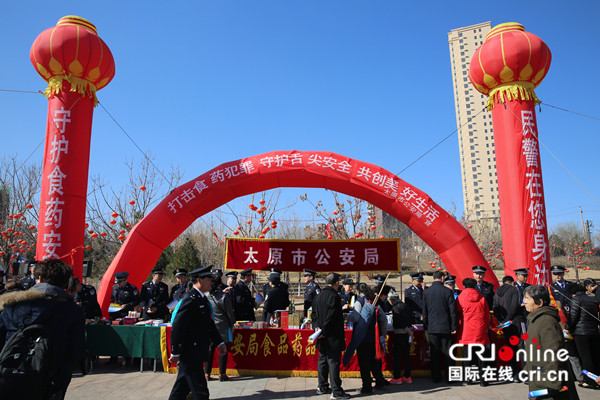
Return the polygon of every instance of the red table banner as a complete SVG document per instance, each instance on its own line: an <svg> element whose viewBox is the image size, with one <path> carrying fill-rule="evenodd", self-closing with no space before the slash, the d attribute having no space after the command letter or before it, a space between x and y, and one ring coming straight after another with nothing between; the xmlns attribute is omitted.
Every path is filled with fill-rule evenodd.
<svg viewBox="0 0 600 400"><path fill-rule="evenodd" d="M305 267L319 272L342 271L398 271L400 267L399 239L326 240L286 240L227 238L225 269L239 269L268 270L273 267L277 268L283 271L302 271Z"/></svg>

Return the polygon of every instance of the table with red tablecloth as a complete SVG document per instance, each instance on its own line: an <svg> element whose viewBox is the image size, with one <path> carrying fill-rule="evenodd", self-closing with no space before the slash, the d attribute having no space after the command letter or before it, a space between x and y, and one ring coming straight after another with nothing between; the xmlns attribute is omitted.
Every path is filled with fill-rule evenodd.
<svg viewBox="0 0 600 400"><path fill-rule="evenodd" d="M303 329L279 329L275 328L261 329L234 329L233 342L229 344L227 373L232 375L275 376L317 376L318 353L314 343L309 343L308 338L315 331ZM424 375L429 373L429 349L423 330L416 330L410 348L412 376ZM165 335L161 335L164 340L160 342L165 346L163 350L165 371L176 373L175 365L168 363L168 351L170 347L170 327L167 327ZM393 334L388 334L386 341L386 351L383 363L384 373L393 369L392 351L393 341ZM355 353L348 366L341 366L341 377L359 377L359 366ZM213 373L218 373L218 357L216 353L213 364L214 369ZM346 343L350 342L352 331L346 329Z"/></svg>

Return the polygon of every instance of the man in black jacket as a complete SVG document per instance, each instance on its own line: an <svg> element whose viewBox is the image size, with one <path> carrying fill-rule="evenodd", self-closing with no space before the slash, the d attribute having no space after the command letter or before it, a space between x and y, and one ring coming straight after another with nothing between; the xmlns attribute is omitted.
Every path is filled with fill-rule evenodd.
<svg viewBox="0 0 600 400"><path fill-rule="evenodd" d="M514 285L514 279L510 276L505 276L502 281L503 284L499 287L494 296L493 305L493 312L499 323L503 323L507 321L512 321L512 324L502 330L506 345L512 347L514 354L518 350L518 346L514 345L510 342L510 337L515 336L520 337L520 328L518 318L521 314L521 304L519 301L519 294L518 290ZM515 357L511 357L510 364L513 372L513 376L517 376L520 369Z"/></svg>
<svg viewBox="0 0 600 400"><path fill-rule="evenodd" d="M251 283L253 277L252 268L248 268L240 272L240 279L235 286L234 294L232 297L235 316L236 321L256 321L255 312L256 304L255 300L252 296L251 291L248 285Z"/></svg>
<svg viewBox="0 0 600 400"><path fill-rule="evenodd" d="M591 278L588 278L583 281L583 285L589 293L593 294L595 296L595 300L597 305L600 306L600 290L598 289L598 285L595 280Z"/></svg>
<svg viewBox="0 0 600 400"><path fill-rule="evenodd" d="M494 296L493 305L493 312L500 324L507 321L513 321L519 314L521 308L521 304L519 301L519 295L518 290L514 285L514 279L510 276L505 276L503 279L503 284L499 287Z"/></svg>
<svg viewBox="0 0 600 400"><path fill-rule="evenodd" d="M452 335L456 333L457 327L457 320L454 295L452 291L443 285L444 275L443 271L434 271L433 276L434 280L431 286L424 292L423 317L424 328L427 332L427 337L430 345L431 367L432 378L434 383L440 382L442 377L441 370L441 354L443 351L445 358L447 367L452 365L449 349L452 343Z"/></svg>
<svg viewBox="0 0 600 400"><path fill-rule="evenodd" d="M75 304L71 295L65 291L72 273L72 268L56 258L37 262L32 273L37 282L29 291L11 292L0 297L0 349L21 328L37 324L47 327L52 334L52 353L50 361L55 375L52 383L48 382L34 382L30 381L18 383L21 378L17 376L0 379L0 398L5 399L24 399L28 398L53 399L63 399L71 379L71 367L84 359L85 354L84 314L82 309Z"/></svg>
<svg viewBox="0 0 600 400"><path fill-rule="evenodd" d="M421 323L423 319L422 315L423 311L423 274L419 272L417 272L410 274L412 279L412 286L405 289L405 301L406 305L410 308L413 318L413 323L417 324Z"/></svg>
<svg viewBox="0 0 600 400"><path fill-rule="evenodd" d="M304 318L307 318L307 313L313 302L315 297L322 291L319 285L315 280L316 272L310 269L304 269L303 274L306 285L304 299Z"/></svg>
<svg viewBox="0 0 600 400"><path fill-rule="evenodd" d="M271 273L268 278L270 287L264 300L263 319L266 322L270 322L271 318L274 318L276 310L283 310L287 309L290 303L287 284L281 282L281 275L278 273Z"/></svg>
<svg viewBox="0 0 600 400"><path fill-rule="evenodd" d="M171 301L176 300L178 301L182 299L186 292L187 280L187 270L182 268L175 269L175 277L178 283L173 286L171 290L170 299Z"/></svg>
<svg viewBox="0 0 600 400"><path fill-rule="evenodd" d="M204 293L210 289L212 282L211 266L194 270L189 275L194 284L193 288L183 297L178 311L172 324L171 339L172 354L168 361L178 363L178 374L170 395L169 400L186 399L191 391L194 400L209 399L209 393L202 363L208 359L210 342L218 344L219 355L224 355L226 351L226 346L217 330L211 315L211 307Z"/></svg>
<svg viewBox="0 0 600 400"><path fill-rule="evenodd" d="M115 303L121 305L121 307L118 311L109 313L109 318L112 320L125 317L128 315L129 311L133 311L136 306L140 303L139 293L136 287L128 282L127 279L129 273L125 271L121 271L114 274L115 280L115 285L113 285L111 296L111 303Z"/></svg>
<svg viewBox="0 0 600 400"><path fill-rule="evenodd" d="M493 308L493 304L494 288L493 284L484 280L487 268L483 266L472 266L473 276L477 283L477 290L481 293L488 303L488 307L491 309Z"/></svg>
<svg viewBox="0 0 600 400"><path fill-rule="evenodd" d="M326 278L327 285L315 299L313 303L313 311L311 316L315 330L321 329L321 333L317 340L316 347L319 351L318 368L318 385L317 394L322 394L331 393L331 399L345 398L349 398L349 395L345 393L341 385L340 370L341 354L345 347L344 319L341 307L341 301L338 292L340 275L336 273L329 273ZM331 387L328 382L329 376Z"/></svg>
<svg viewBox="0 0 600 400"><path fill-rule="evenodd" d="M164 276L164 269L157 267L152 270L152 281L143 283L140 293L140 304L142 311L142 319L146 320L151 319L168 319L169 311L167 306L169 302L169 287L162 281Z"/></svg>

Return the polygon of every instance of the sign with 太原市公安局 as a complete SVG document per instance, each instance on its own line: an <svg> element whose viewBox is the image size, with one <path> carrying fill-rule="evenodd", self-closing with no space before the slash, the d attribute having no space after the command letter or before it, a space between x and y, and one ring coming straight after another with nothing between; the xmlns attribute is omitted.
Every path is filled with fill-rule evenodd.
<svg viewBox="0 0 600 400"><path fill-rule="evenodd" d="M227 238L225 269L239 269L268 270L272 268L277 268L283 271L301 271L306 268L319 272L344 271L398 271L400 267L399 239L321 240L288 240L266 239Z"/></svg>

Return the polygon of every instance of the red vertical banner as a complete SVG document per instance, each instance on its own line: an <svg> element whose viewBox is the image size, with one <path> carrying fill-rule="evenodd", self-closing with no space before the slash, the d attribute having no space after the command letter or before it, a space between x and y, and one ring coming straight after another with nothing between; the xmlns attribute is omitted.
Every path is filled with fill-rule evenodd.
<svg viewBox="0 0 600 400"><path fill-rule="evenodd" d="M44 156L38 229L38 237L36 257L39 260L50 258L63 258L66 263L81 268L83 257L83 246L86 200L93 105L93 100L68 90L64 90L49 99L45 149Z"/></svg>
<svg viewBox="0 0 600 400"><path fill-rule="evenodd" d="M506 275L514 275L514 269L526 268L530 271L529 283L544 285L549 284L550 257L538 135L535 106L539 101L534 91L548 72L551 60L550 50L540 38L528 32L519 23L505 23L494 27L487 35L485 41L474 53L469 72L469 78L478 91L489 96L488 108L492 110L502 234L502 240Z"/></svg>
<svg viewBox="0 0 600 400"><path fill-rule="evenodd" d="M499 195L501 207L502 241L505 257L505 268L512 273L515 269L526 268L530 271L529 283L545 285L549 284L550 256L546 219L546 213L540 157L537 135L537 126L534 101L510 101L504 106L493 107L492 114L494 126Z"/></svg>
<svg viewBox="0 0 600 400"><path fill-rule="evenodd" d="M30 59L37 72L49 84L45 92L49 100L41 189L36 255L36 259L60 258L73 267L75 276L80 278L82 271L86 201L93 108L97 101L95 92L108 84L114 76L115 68L113 57L108 47L97 35L96 27L90 22L77 16L67 16L60 19L55 27L46 29L35 39L30 52Z"/></svg>

